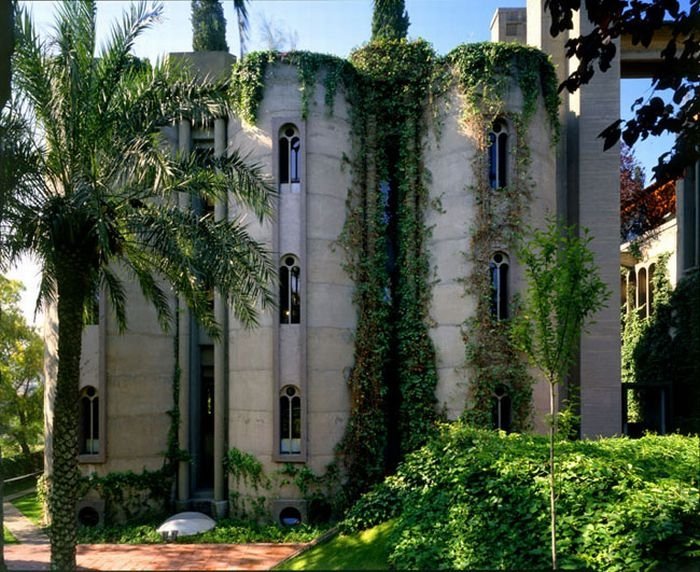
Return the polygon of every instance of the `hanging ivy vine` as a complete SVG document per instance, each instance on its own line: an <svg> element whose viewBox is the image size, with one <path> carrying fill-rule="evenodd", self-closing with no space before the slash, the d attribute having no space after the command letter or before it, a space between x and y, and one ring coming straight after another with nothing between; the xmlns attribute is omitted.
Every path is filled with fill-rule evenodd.
<svg viewBox="0 0 700 572"><path fill-rule="evenodd" d="M466 363L470 373L469 396L464 416L470 422L481 427L492 428L492 405L497 385L505 386L511 401L511 430L524 431L530 424L533 380L528 373L525 362L510 340L508 321L498 321L492 314L491 305L492 288L489 271L490 260L496 250L514 251L531 199L533 185L528 173L531 161L530 151L527 142L527 129L536 110L538 98L542 95L552 134L553 145L558 137L558 103L556 76L548 57L538 50L518 44L489 43L461 45L445 58L455 69L460 90L466 101L463 120L473 136L477 150L472 161L475 182L468 188L474 196L476 209L467 257L471 270L465 281L465 291L476 299L475 314L463 323L463 337L466 349ZM488 133L495 120L504 118L513 129L515 143L511 156L513 166L506 187L491 189L488 178ZM522 98L522 108L519 113L507 108L506 99L514 82L518 85ZM516 299L512 313L518 312Z"/></svg>
<svg viewBox="0 0 700 572"><path fill-rule="evenodd" d="M341 241L348 254L347 270L356 285L355 302L358 312L354 362L349 381L351 393L351 414L345 436L339 445L349 476L348 496L351 500L390 471L404 454L420 446L428 436L437 416L435 410L437 377L434 348L429 333L430 279L426 245L429 234L423 220L428 199L422 155L422 143L426 128L424 109L433 85L435 54L425 41L378 40L354 52L351 61L357 72L361 88L352 102L352 115L355 156L353 163L354 182L348 198L347 220Z"/></svg>
<svg viewBox="0 0 700 572"><path fill-rule="evenodd" d="M245 58L235 63L233 68L229 93L234 111L248 123L254 124L264 95L266 73L270 64L277 63L286 63L296 68L300 87L302 118L307 120L310 104L320 71L323 70L323 85L325 92L325 104L327 112L332 115L338 86L342 83L347 88L353 85L353 70L348 61L335 56L304 51L295 51L283 53L271 51L261 51L248 53Z"/></svg>

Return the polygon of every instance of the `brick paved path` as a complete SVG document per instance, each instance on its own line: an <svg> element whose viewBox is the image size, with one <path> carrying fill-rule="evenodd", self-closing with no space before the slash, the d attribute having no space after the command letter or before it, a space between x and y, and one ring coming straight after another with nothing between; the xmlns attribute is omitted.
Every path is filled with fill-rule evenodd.
<svg viewBox="0 0 700 572"><path fill-rule="evenodd" d="M87 570L114 571L143 570L268 570L306 546L302 544L275 544L269 543L224 545L220 544L175 544L123 545L112 544L78 545L77 550L77 567ZM49 570L50 549L46 535L18 511L9 501L3 504L5 513L5 524L21 543L4 546L4 559L10 571ZM21 492L11 498L26 494Z"/></svg>
<svg viewBox="0 0 700 572"><path fill-rule="evenodd" d="M77 551L77 561L79 568L86 570L116 571L137 570L268 570L297 551L305 545L299 544L248 544L242 545L196 544L124 545L105 544L101 545L79 545ZM5 545L5 560L10 571L23 570L48 570L50 549L47 545Z"/></svg>

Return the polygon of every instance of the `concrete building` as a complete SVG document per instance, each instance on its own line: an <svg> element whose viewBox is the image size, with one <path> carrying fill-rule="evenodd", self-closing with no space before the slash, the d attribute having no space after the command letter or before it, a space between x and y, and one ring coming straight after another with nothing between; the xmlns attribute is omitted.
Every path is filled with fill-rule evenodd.
<svg viewBox="0 0 700 572"><path fill-rule="evenodd" d="M100 300L99 323L86 328L83 341L81 406L83 413L80 460L85 472L157 469L162 465L173 402L173 381L179 372L180 445L190 454L190 462L180 462L176 496L182 506L209 506L214 514L224 514L234 485L224 473L223 462L229 447L254 455L269 474L286 463L302 464L319 474L334 457L334 448L344 433L350 410L347 376L352 364L356 311L351 299L355 286L344 269L344 256L337 244L346 216L346 199L353 177L343 160L352 154L350 110L342 88L335 95L333 115L326 113L325 91L319 81L309 97L308 116L302 108L298 75L292 65L273 63L265 75L265 94L254 126L234 116L215 120L209 129L197 130L185 121L169 129L168 137L181 151L222 154L232 147L242 149L274 179L279 195L275 221L253 227L255 236L267 243L279 263L280 309L264 315L258 329L242 330L217 296L214 301L215 313L226 334L215 344L176 299L171 300L179 315L176 334L162 332L152 311L134 285L129 294L128 332L120 336L104 300ZM614 60L612 68L572 95L564 94L560 109L561 137L554 146L541 97L526 138L531 151L534 194L527 222L539 227L550 214L591 229L595 259L615 301L620 298L619 247L619 153L614 149L604 153L597 135L620 114L619 90L628 55L623 46L622 57ZM444 94L436 105L444 112L440 133L429 129L425 141L425 164L431 175L430 197L441 202L442 210L426 213L426 222L433 227L429 250L435 275L430 312L439 379L436 395L439 407L453 420L463 412L469 386L461 327L474 310L475 301L465 296L462 279L470 270L463 254L469 243L469 224L476 212L469 187L473 180L474 135L465 127L463 102L455 89ZM594 323L583 336L574 380L580 389L581 434L586 437L617 434L621 431L620 324L617 302L598 312ZM492 40L523 41L552 55L559 79L567 76L572 64L564 58L565 36L551 39L541 0L530 0L526 9L499 9L492 23ZM305 505L293 487L282 485L266 493L274 515L305 516ZM523 274L513 253L504 252L509 271L509 296L523 289ZM218 54L218 60L194 62L209 72L226 71L234 57ZM547 409L545 384L534 387L535 420ZM213 206L217 217L233 216L237 208L233 201ZM514 85L506 105L518 111L523 99ZM580 34L590 23L579 14L573 34ZM49 384L55 363L49 360L46 371Z"/></svg>

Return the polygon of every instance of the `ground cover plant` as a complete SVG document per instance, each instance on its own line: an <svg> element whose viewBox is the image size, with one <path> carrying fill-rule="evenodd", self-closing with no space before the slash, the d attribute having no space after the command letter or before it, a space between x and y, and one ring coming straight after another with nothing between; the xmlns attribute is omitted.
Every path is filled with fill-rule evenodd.
<svg viewBox="0 0 700 572"><path fill-rule="evenodd" d="M440 434L414 454L409 455L396 474L364 496L349 513L342 526L347 533L368 528L395 517L396 521L390 535L389 565L399 569L544 569L550 566L548 491L548 444L547 437L491 432L456 423L442 426ZM559 482L559 567L564 568L588 568L594 570L638 570L700 561L700 497L698 488L700 445L698 437L648 435L641 439L612 438L593 441L562 441L558 444Z"/></svg>
<svg viewBox="0 0 700 572"><path fill-rule="evenodd" d="M5 544L15 544L19 542L17 540L7 528L3 526L3 536L4 540L3 540Z"/></svg>
<svg viewBox="0 0 700 572"><path fill-rule="evenodd" d="M290 560L276 567L277 570L383 570L388 569L388 557L390 550L389 538L394 525L394 521L388 521L369 529L349 534L340 534L325 542L320 543Z"/></svg>
<svg viewBox="0 0 700 572"><path fill-rule="evenodd" d="M322 534L328 527L318 527L307 525L300 525L292 527L282 527L275 524L262 524L246 520L230 519L219 520L215 528L207 532L195 535L179 537L177 543L202 543L211 544L224 543L228 544L261 542L280 543L297 543L310 542ZM156 530L165 519L161 519L121 525L91 527L81 526L78 530L78 543L85 544L114 543L121 544L157 544L165 542Z"/></svg>

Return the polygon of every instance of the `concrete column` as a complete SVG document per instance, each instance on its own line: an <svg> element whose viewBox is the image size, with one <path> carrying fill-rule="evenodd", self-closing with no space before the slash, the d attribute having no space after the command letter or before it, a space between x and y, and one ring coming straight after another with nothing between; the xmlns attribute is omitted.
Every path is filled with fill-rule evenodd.
<svg viewBox="0 0 700 572"><path fill-rule="evenodd" d="M620 288L619 227L620 221L619 198L619 169L620 155L618 145L603 152L603 141L598 136L605 128L620 116L620 61L618 56L605 74L598 70L592 80L570 97L570 111L577 126L569 135L568 164L578 163L578 171L569 176L569 198L577 204L575 215L580 226L588 228L593 238L590 244L601 277L611 292L608 305L593 317L594 321L582 335L580 347L580 386L581 432L584 437L617 434L621 432L621 413L620 356L621 338L619 312ZM588 33L592 27L583 8L578 14L578 28L573 33ZM570 70L577 64L576 60L570 60Z"/></svg>
<svg viewBox="0 0 700 572"><path fill-rule="evenodd" d="M603 142L597 135L620 115L620 61L618 56L607 73L597 71L592 81L573 94L561 92L562 104L560 110L561 136L557 151L557 215L569 224L578 224L589 229L594 239L591 244L601 276L612 292L608 305L594 317L595 322L583 333L580 345L580 365L573 374L573 382L580 385L581 432L583 436L612 435L621 431L620 330L618 301L620 297L619 262L619 151L617 147L603 152ZM578 61L565 59L564 41L590 31L591 25L583 9L575 15L574 29L555 38L550 36L550 16L544 9L544 0L527 0L527 42L550 54L560 83L573 71Z"/></svg>
<svg viewBox="0 0 700 572"><path fill-rule="evenodd" d="M217 290L214 297L214 307L215 319L221 328L222 336L214 345L214 487L214 501L225 501L225 480L223 467L226 445L226 353L227 343L226 302ZM222 118L216 118L214 125L214 157L220 157L225 154L226 146L226 120ZM217 221L226 220L227 215L226 198L218 200L215 205L215 217Z"/></svg>
<svg viewBox="0 0 700 572"><path fill-rule="evenodd" d="M190 440L189 430L190 390L190 313L184 300L178 299L178 327L179 337L178 346L180 377L180 392L179 407L181 416L178 437L181 448L188 448ZM189 463L185 461L180 461L178 471L178 486L177 497L179 501L187 501L190 496L190 476ZM178 126L178 150L182 153L189 153L191 149L191 125L189 121L181 120ZM190 209L190 197L181 192L179 199L179 206L183 209Z"/></svg>
<svg viewBox="0 0 700 572"><path fill-rule="evenodd" d="M568 33L561 33L554 39L550 34L551 18L544 8L544 0L527 0L527 44L537 48L550 55L559 83L565 80L568 75L568 61L565 55L564 45L568 37ZM567 174L572 170L576 169L576 161L567 161L567 140L573 130L575 134L575 125L570 125L569 100L569 93L565 90L560 93L561 104L559 108L560 138L557 145L556 184L557 188L556 201L556 216L570 224L576 221L571 220L569 200L567 189L568 185Z"/></svg>

